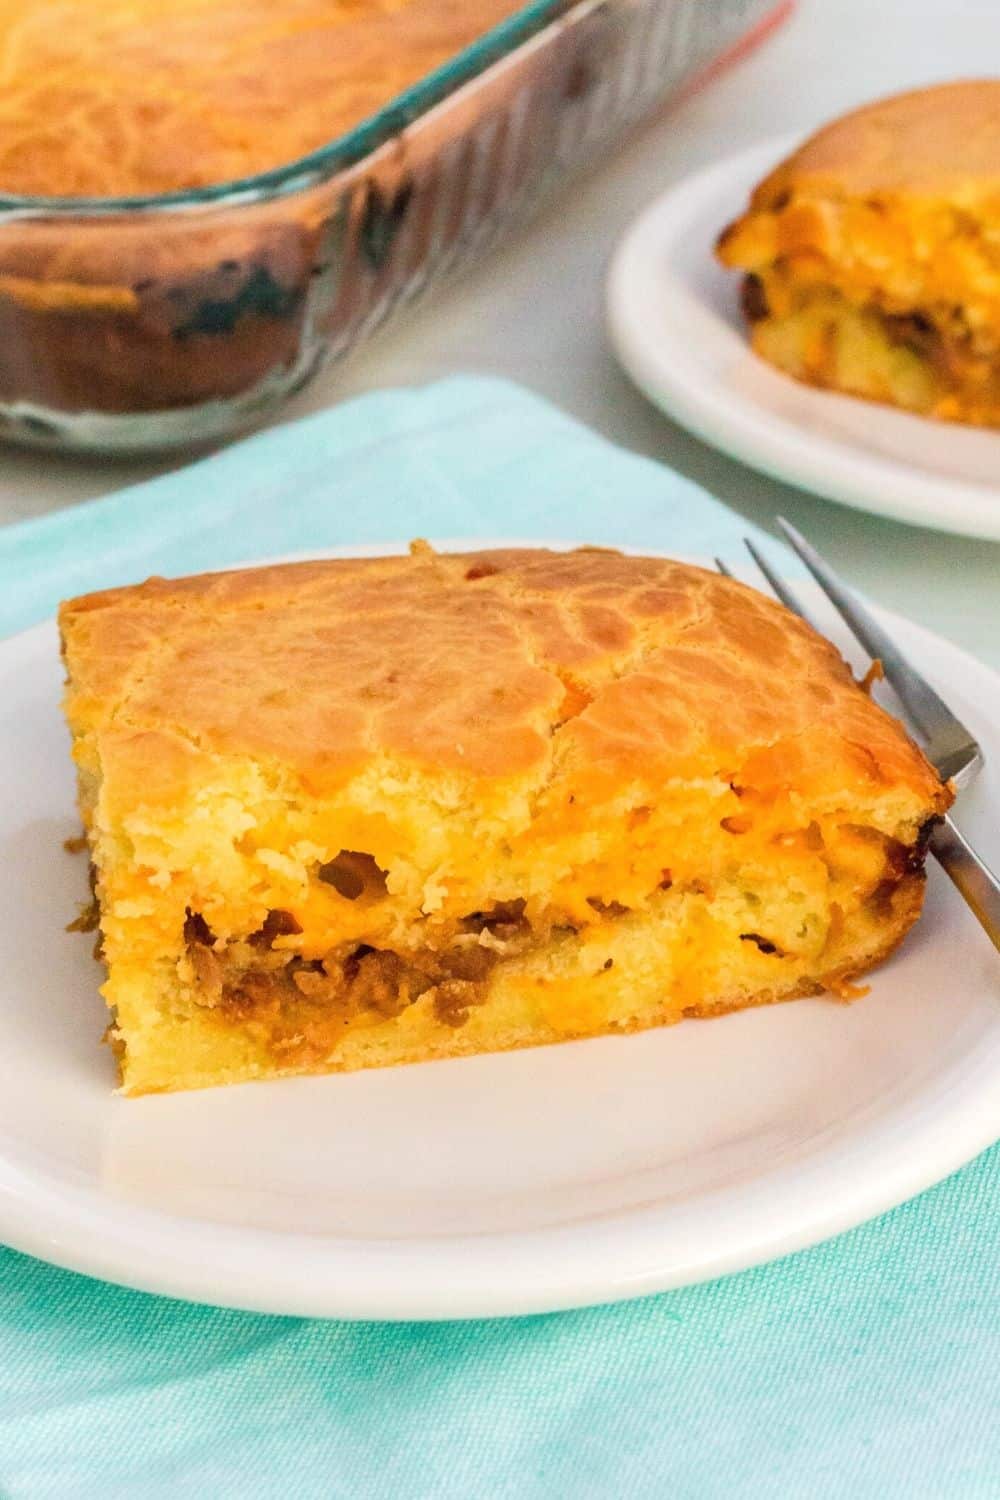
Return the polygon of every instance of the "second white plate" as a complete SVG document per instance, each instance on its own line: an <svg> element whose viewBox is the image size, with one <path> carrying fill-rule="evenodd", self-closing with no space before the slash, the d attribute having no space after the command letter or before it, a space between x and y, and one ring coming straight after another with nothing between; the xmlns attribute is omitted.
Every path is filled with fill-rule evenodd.
<svg viewBox="0 0 1000 1500"><path fill-rule="evenodd" d="M786 139L757 145L675 185L640 216L618 247L609 272L607 306L610 337L623 365L647 397L710 444L768 474L849 506L936 528L1000 541L1000 433L940 423L872 403L806 387L779 373L751 352L738 306L739 276L719 268L712 255L718 232L743 209L751 189L796 143Z"/></svg>

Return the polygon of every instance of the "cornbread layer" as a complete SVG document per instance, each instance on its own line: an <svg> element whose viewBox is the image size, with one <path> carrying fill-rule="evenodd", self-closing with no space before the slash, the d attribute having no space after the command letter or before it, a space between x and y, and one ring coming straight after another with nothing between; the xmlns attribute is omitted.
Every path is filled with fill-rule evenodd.
<svg viewBox="0 0 1000 1500"><path fill-rule="evenodd" d="M826 988L847 997L851 978L892 948L919 912L925 831L951 798L907 736L860 689L832 647L777 605L735 582L675 563L602 551L513 551L443 556L418 546L410 557L306 564L146 584L69 602L61 613L81 807L94 863L113 1032L127 1093L483 1051L647 1026Z"/></svg>
<svg viewBox="0 0 1000 1500"><path fill-rule="evenodd" d="M743 299L755 350L796 378L946 419L995 426L1000 414L1000 80L946 84L866 106L820 131L755 189L747 212L722 234L717 251L724 264L748 272Z"/></svg>

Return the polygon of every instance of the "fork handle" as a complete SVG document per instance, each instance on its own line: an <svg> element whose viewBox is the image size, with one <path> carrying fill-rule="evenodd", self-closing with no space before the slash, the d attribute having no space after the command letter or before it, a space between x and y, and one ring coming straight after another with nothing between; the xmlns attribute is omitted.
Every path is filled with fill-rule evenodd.
<svg viewBox="0 0 1000 1500"><path fill-rule="evenodd" d="M934 827L928 846L956 887L995 947L1000 951L1000 881L974 851L949 816Z"/></svg>

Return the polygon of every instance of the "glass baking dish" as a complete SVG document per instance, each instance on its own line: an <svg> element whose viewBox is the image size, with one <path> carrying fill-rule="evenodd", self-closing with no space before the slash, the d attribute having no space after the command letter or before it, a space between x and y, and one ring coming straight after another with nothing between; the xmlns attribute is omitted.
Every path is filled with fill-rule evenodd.
<svg viewBox="0 0 1000 1500"><path fill-rule="evenodd" d="M394 311L484 252L507 226L531 210L548 189L597 155L654 105L788 7L773 0L536 0L348 135L291 164L238 182L149 198L62 199L0 196L0 436L62 449L126 452L208 442L259 422L326 362L353 348Z"/></svg>

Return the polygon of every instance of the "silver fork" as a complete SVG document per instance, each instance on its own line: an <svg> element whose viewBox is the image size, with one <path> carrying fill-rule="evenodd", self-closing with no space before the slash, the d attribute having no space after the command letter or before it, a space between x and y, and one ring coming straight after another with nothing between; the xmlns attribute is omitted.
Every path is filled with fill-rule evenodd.
<svg viewBox="0 0 1000 1500"><path fill-rule="evenodd" d="M810 544L782 517L776 519L785 537L869 656L880 661L886 678L902 706L908 725L943 780L951 780L959 790L968 785L983 765L982 752L976 740L932 688L908 662L878 622ZM959 891L996 948L1000 951L1000 883L947 815L932 828L928 847ZM750 539L743 540L756 565L780 601L822 634L822 628L811 618L787 583L779 576ZM716 557L718 571L732 578L731 570Z"/></svg>

